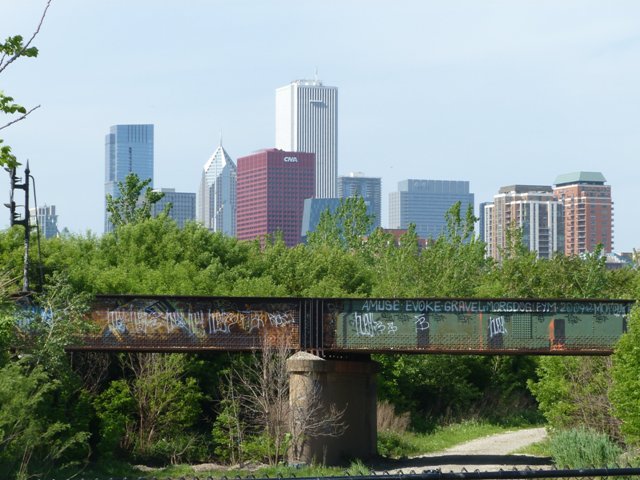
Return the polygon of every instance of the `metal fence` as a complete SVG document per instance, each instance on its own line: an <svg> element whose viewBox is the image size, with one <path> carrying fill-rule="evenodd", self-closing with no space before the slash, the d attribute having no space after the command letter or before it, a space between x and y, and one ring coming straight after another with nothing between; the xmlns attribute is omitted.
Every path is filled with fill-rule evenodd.
<svg viewBox="0 0 640 480"><path fill-rule="evenodd" d="M195 297L128 295L97 295L90 314L96 331L78 345L67 346L73 350L159 351L231 351L260 349L263 345L283 341L292 349L309 351L316 354L347 353L418 353L608 355L619 338L626 330L626 319L634 302L627 300L481 299L444 299L430 298L398 299L222 297ZM34 317L34 306L25 306L24 315L18 320L18 327L28 332ZM56 312L39 312L44 317L53 318Z"/></svg>
<svg viewBox="0 0 640 480"><path fill-rule="evenodd" d="M392 473L385 472L362 475L350 475L319 477L307 477L291 475L283 475L259 477L251 475L243 477L239 476L182 476L170 478L166 477L157 478L152 476L136 477L106 477L97 478L91 477L81 478L77 480L277 480L407 480L467 480L548 479L623 479L636 480L640 479L640 468L625 468L568 469L546 470L536 470L528 468L491 471L468 471L464 469L458 472L444 472L439 469L416 472L412 470L406 472Z"/></svg>

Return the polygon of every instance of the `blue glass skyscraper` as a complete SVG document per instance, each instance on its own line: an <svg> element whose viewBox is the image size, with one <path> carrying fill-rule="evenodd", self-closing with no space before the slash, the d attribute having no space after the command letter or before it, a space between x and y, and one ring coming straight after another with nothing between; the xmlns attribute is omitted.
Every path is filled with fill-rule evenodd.
<svg viewBox="0 0 640 480"><path fill-rule="evenodd" d="M473 210L474 202L474 194L469 192L469 181L430 180L408 179L398 183L398 191L389 193L389 227L393 229L407 229L411 223L415 224L416 232L420 238L429 239L436 239L447 231L446 213L457 202L461 202L461 213L465 214L469 205Z"/></svg>
<svg viewBox="0 0 640 480"><path fill-rule="evenodd" d="M105 232L111 231L112 227L106 209L106 195L110 194L116 199L119 195L118 182L123 182L129 173L135 173L142 180L151 179L149 186L153 188L154 138L154 126L150 124L141 124L137 125L117 125L111 126L110 131L105 138Z"/></svg>

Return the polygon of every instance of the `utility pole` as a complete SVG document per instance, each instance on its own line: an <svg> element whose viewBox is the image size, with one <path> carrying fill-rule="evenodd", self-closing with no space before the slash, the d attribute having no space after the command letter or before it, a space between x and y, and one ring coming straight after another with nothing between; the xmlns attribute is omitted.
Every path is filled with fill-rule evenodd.
<svg viewBox="0 0 640 480"><path fill-rule="evenodd" d="M17 176L15 167L10 169L5 168L9 173L11 181L10 196L10 202L4 205L10 209L10 225L22 225L24 228L24 255L23 278L23 286L22 293L29 293L29 280L28 276L29 266L30 221L29 200L29 185L30 171L28 161L25 170L24 182ZM16 189L24 191L24 214L21 219L16 211L16 204L14 198L14 193Z"/></svg>

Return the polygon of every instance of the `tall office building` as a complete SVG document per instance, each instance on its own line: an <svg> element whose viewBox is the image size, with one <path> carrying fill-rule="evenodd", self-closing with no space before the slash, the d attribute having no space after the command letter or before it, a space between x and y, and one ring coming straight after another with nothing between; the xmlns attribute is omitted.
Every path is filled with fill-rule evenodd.
<svg viewBox="0 0 640 480"><path fill-rule="evenodd" d="M211 231L220 232L230 236L236 236L236 195L237 167L220 142L220 144L204 166L198 196L198 221Z"/></svg>
<svg viewBox="0 0 640 480"><path fill-rule="evenodd" d="M195 221L196 201L196 194L188 192L176 192L174 188L161 188L153 191L164 193L164 197L152 205L152 215L156 217L164 211L168 203L172 205L168 215L176 222L179 228L183 228L186 222L191 221Z"/></svg>
<svg viewBox="0 0 640 480"><path fill-rule="evenodd" d="M436 238L446 232L446 212L457 202L461 202L461 212L465 213L470 205L473 210L474 202L474 194L469 192L469 181L425 180L408 179L398 183L398 191L389 193L389 229L407 229L411 223L415 224L418 236L425 239Z"/></svg>
<svg viewBox="0 0 640 480"><path fill-rule="evenodd" d="M57 224L58 216L56 213L56 207L53 205L49 206L45 205L44 206L30 209L30 214L31 218L36 218L40 235L47 239L58 236L59 232ZM34 221L32 219L31 224L33 225Z"/></svg>
<svg viewBox="0 0 640 480"><path fill-rule="evenodd" d="M154 143L154 126L150 124L142 124L140 125L116 125L111 127L105 138L105 232L111 231L112 227L106 209L106 195L109 194L116 199L120 194L117 182L123 182L129 173L135 173L142 180L151 179L149 186L153 189Z"/></svg>
<svg viewBox="0 0 640 480"><path fill-rule="evenodd" d="M338 177L338 198L345 198L358 196L362 197L367 207L367 214L373 217L372 229L378 228L381 224L381 178L377 177L366 177L362 172L352 172L348 175Z"/></svg>
<svg viewBox="0 0 640 480"><path fill-rule="evenodd" d="M313 153L289 152L276 149L267 149L237 159L237 239L248 240L281 231L285 242L289 247L301 242L300 238L304 200L314 196L315 182L315 161Z"/></svg>
<svg viewBox="0 0 640 480"><path fill-rule="evenodd" d="M580 171L557 176L553 190L555 196L564 207L565 244L564 248L566 255L576 255L594 251L598 244L602 244L605 252L612 252L613 246L613 203L611 195L611 186L605 185L606 179L600 172L584 172Z"/></svg>
<svg viewBox="0 0 640 480"><path fill-rule="evenodd" d="M276 148L286 151L315 153L316 198L336 198L336 190L338 159L338 87L324 86L320 80L298 80L276 90Z"/></svg>
<svg viewBox="0 0 640 480"><path fill-rule="evenodd" d="M497 260L502 260L502 253L507 246L508 230L519 228L522 232L522 242L529 250L537 253L538 258L551 258L553 254L564 250L564 233L563 210L562 205L555 199L551 186L523 185L513 185L500 188L499 193L495 195L493 203L482 203L483 209L481 213L483 231L481 236L487 244L487 255Z"/></svg>

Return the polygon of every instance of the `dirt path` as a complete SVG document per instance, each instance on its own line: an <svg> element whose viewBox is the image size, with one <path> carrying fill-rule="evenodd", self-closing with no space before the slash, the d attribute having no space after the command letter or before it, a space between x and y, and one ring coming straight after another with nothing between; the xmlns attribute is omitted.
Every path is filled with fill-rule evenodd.
<svg viewBox="0 0 640 480"><path fill-rule="evenodd" d="M546 436L545 428L532 428L488 436L470 441L442 451L408 459L400 460L376 470L397 473L401 470L406 474L411 470L417 472L439 469L445 472L452 471L456 472L465 469L469 471L479 470L486 471L493 471L501 469L523 469L527 467L534 469L543 469L551 467L551 462L549 458L543 458L520 454L511 453L530 444L543 440Z"/></svg>

